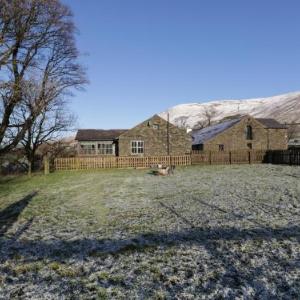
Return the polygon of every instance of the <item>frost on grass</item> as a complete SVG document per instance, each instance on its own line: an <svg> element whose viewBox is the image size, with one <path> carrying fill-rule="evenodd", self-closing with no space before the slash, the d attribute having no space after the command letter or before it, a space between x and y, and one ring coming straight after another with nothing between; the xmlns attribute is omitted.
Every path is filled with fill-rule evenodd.
<svg viewBox="0 0 300 300"><path fill-rule="evenodd" d="M218 298L261 299L279 298L288 299L297 298L300 293L300 167L254 165L250 166L216 166L179 168L173 177L158 177L150 175L147 170L104 170L96 172L53 173L48 177L0 179L0 299L19 298L54 299L60 298L119 299L214 299Z"/></svg>

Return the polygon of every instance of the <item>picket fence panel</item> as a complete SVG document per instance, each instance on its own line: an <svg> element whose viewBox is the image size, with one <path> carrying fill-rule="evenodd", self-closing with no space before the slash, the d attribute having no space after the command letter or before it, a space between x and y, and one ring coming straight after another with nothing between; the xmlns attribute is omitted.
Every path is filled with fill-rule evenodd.
<svg viewBox="0 0 300 300"><path fill-rule="evenodd" d="M279 164L300 165L300 150L280 150L276 151L254 150L249 151L197 151L192 151L191 155L175 156L159 156L137 157L100 157L102 156L86 157L82 156L80 157L58 158L54 159L54 166L55 170L81 170L90 169L113 168L148 168L154 165L160 164L166 166L172 165L181 166L195 165L230 164L247 164L268 163Z"/></svg>
<svg viewBox="0 0 300 300"><path fill-rule="evenodd" d="M191 165L191 155L186 155L182 156L160 156L138 157L86 157L59 158L54 159L54 166L55 170L81 170L90 169L113 168L148 168L154 165L161 164L165 166L172 165L180 166L184 166Z"/></svg>

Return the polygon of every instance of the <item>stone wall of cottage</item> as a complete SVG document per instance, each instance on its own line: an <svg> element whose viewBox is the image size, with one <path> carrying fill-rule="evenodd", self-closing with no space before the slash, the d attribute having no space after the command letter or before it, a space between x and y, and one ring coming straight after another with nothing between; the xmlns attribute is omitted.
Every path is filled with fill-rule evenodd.
<svg viewBox="0 0 300 300"><path fill-rule="evenodd" d="M119 156L159 156L168 155L168 130L169 132L169 155L183 155L191 153L191 136L183 129L181 129L169 123L169 129L168 126L168 122L156 115L121 135L119 138L118 146L119 150ZM144 154L133 154L131 148L131 142L137 140L144 141Z"/></svg>
<svg viewBox="0 0 300 300"><path fill-rule="evenodd" d="M287 141L287 129L270 129L266 128L258 121L251 117L245 117L237 124L218 135L214 138L204 143L203 150L212 151L219 151L219 145L224 145L224 151L245 150L249 150L249 145L250 143L253 150L280 150L287 149L288 146ZM253 135L251 140L246 140L246 128L247 124L251 126Z"/></svg>

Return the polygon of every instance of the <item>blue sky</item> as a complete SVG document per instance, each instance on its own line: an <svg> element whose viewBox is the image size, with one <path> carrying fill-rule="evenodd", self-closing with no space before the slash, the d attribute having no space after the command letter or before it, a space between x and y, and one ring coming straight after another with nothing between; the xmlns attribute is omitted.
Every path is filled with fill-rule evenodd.
<svg viewBox="0 0 300 300"><path fill-rule="evenodd" d="M219 99L263 97L300 90L299 84L300 76L300 0L225 0L76 0L62 0L73 10L75 23L80 33L77 37L78 48L83 53L89 53L81 58L82 62L87 68L87 72L90 83L84 92L76 93L72 101L71 107L78 116L78 123L81 128L129 128L158 112L180 103L197 102Z"/></svg>

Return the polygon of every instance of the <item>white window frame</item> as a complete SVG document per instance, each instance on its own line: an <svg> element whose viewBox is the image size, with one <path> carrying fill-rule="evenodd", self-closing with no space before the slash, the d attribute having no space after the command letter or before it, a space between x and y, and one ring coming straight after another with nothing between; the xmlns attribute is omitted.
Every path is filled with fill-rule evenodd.
<svg viewBox="0 0 300 300"><path fill-rule="evenodd" d="M81 150L79 151L85 155L95 155L96 153L96 148L94 143L81 143L80 146Z"/></svg>
<svg viewBox="0 0 300 300"><path fill-rule="evenodd" d="M143 155L144 153L145 144L143 140L133 140L130 142L131 150L131 154L134 155ZM133 149L136 149L134 152ZM135 147L134 145L135 142Z"/></svg>
<svg viewBox="0 0 300 300"><path fill-rule="evenodd" d="M114 153L114 147L112 143L99 143L98 141L97 146L97 151L99 155L113 155Z"/></svg>

